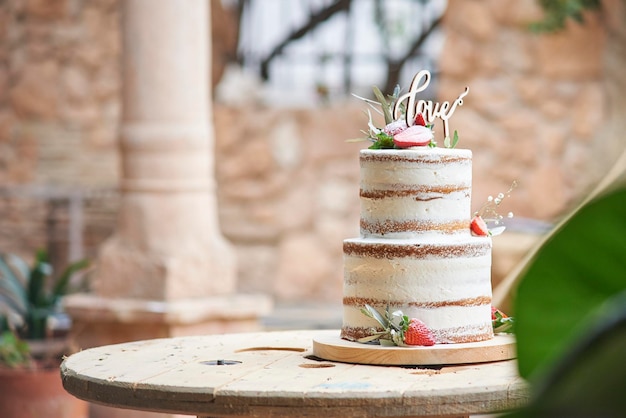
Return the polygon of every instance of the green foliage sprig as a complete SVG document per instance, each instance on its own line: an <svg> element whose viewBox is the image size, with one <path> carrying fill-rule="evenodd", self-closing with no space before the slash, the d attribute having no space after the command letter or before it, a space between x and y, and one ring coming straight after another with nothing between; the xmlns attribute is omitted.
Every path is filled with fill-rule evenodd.
<svg viewBox="0 0 626 418"><path fill-rule="evenodd" d="M359 339L358 342L367 343L367 342L378 341L383 345L388 345L407 346L404 342L404 335L407 330L409 323L409 318L400 311L389 312L389 306L385 311L385 316L381 315L376 309L371 306L366 304L361 310L364 315L375 320L382 327L383 331L378 331L372 328L372 335Z"/></svg>
<svg viewBox="0 0 626 418"><path fill-rule="evenodd" d="M19 339L10 331L6 331L0 335L0 363L11 368L23 367L31 365L32 360L29 354L29 348L27 343Z"/></svg>
<svg viewBox="0 0 626 418"><path fill-rule="evenodd" d="M530 26L531 31L538 33L546 33L555 32L564 28L566 20L570 18L580 23L584 22L584 10L598 10L601 6L600 0L537 0L545 12L545 17L540 21L532 23Z"/></svg>

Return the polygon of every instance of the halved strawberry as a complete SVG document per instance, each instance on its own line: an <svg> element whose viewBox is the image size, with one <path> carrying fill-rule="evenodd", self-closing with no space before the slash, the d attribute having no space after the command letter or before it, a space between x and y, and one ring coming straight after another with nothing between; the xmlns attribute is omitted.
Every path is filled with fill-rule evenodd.
<svg viewBox="0 0 626 418"><path fill-rule="evenodd" d="M433 138L433 133L430 129L420 125L414 125L392 136L395 145L400 148L406 148L416 146L424 146L430 144Z"/></svg>
<svg viewBox="0 0 626 418"><path fill-rule="evenodd" d="M404 333L404 343L408 345L429 346L433 346L436 342L435 337L429 328L421 321L417 319L412 318L409 323L407 328Z"/></svg>
<svg viewBox="0 0 626 418"><path fill-rule="evenodd" d="M414 121L414 125L426 126L426 123L422 113L420 112L421 113L417 113L417 114Z"/></svg>
<svg viewBox="0 0 626 418"><path fill-rule="evenodd" d="M471 221L470 226L472 233L479 236L488 236L489 234L489 230L486 223L485 222L479 215L476 215Z"/></svg>

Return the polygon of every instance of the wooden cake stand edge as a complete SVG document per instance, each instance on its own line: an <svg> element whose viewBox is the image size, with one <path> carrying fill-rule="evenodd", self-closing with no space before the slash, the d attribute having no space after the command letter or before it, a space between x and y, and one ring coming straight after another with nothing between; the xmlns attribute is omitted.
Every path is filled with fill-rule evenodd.
<svg viewBox="0 0 626 418"><path fill-rule="evenodd" d="M513 335L501 334L495 335L492 340L470 343L448 344L438 344L428 347L408 347L386 346L358 343L341 339L338 332L337 337L319 337L313 339L313 355L325 360L357 364L398 366L403 365L452 365L478 363L508 360L516 357L515 339Z"/></svg>

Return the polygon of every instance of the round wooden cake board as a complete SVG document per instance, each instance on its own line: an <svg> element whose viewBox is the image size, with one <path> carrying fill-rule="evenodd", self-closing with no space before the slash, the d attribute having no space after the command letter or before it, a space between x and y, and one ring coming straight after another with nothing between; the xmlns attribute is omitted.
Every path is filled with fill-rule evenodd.
<svg viewBox="0 0 626 418"><path fill-rule="evenodd" d="M385 346L353 342L341 339L338 335L334 337L322 337L313 339L313 355L326 360L348 363L374 365L451 365L477 363L507 360L516 358L515 341L514 336L505 334L494 335L492 340L470 343L444 344L436 344L432 346L407 347Z"/></svg>

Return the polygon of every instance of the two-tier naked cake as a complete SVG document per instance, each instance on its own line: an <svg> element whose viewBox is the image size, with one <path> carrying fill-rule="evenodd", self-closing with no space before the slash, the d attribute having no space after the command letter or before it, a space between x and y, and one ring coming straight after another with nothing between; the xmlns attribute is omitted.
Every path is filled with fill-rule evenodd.
<svg viewBox="0 0 626 418"><path fill-rule="evenodd" d="M361 238L344 240L344 308L342 338L355 340L368 335L377 324L360 311L367 304L383 312L388 308L400 310L410 318L418 318L426 324L440 343L474 342L493 338L491 316L491 239L487 236L473 236L470 231L471 207L472 154L469 150L423 147L409 149L362 150L360 154L361 176Z"/></svg>
<svg viewBox="0 0 626 418"><path fill-rule="evenodd" d="M364 307L375 309L382 317L396 310L425 324L437 343L461 343L485 341L493 338L491 299L491 256L492 242L484 224L476 226L471 213L472 151L455 148L458 137L456 131L452 140L448 134L448 119L467 93L468 88L452 103L436 103L416 99L416 95L428 85L430 73L421 71L414 79L408 94L401 96L396 92L389 101L375 90L379 102L364 99L371 105L375 103L383 106L386 125L381 129L375 128L370 118L368 135L375 145L360 152L361 181L360 190L360 237L344 240L344 282L342 339L364 341L381 330L380 324L370 315L364 315ZM444 127L444 146L440 147L434 142L433 123L436 118L442 119Z"/></svg>

